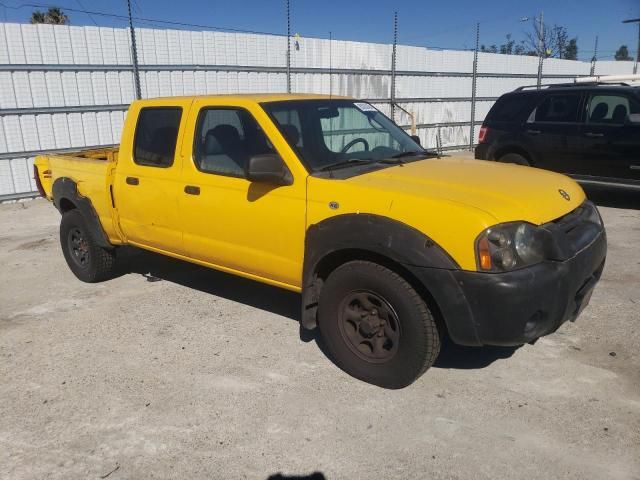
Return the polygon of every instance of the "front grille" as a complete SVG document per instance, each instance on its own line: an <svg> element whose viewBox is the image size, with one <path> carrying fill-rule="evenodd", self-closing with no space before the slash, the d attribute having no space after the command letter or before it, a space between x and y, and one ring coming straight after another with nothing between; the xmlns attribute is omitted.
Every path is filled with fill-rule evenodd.
<svg viewBox="0 0 640 480"><path fill-rule="evenodd" d="M551 235L553 239L555 254L558 258L564 260L574 256L592 243L603 230L602 223L597 209L593 203L586 200L583 204L567 214L543 226Z"/></svg>

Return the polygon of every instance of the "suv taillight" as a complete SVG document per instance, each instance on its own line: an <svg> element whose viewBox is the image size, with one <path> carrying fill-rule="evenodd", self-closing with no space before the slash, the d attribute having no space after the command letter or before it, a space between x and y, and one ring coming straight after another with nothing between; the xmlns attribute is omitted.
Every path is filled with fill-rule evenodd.
<svg viewBox="0 0 640 480"><path fill-rule="evenodd" d="M479 131L479 135L478 139L479 143L484 143L487 134L489 130L488 127L482 126Z"/></svg>
<svg viewBox="0 0 640 480"><path fill-rule="evenodd" d="M41 196L46 198L46 194L40 179L38 168L35 164L34 166L34 178L38 191L39 192Z"/></svg>

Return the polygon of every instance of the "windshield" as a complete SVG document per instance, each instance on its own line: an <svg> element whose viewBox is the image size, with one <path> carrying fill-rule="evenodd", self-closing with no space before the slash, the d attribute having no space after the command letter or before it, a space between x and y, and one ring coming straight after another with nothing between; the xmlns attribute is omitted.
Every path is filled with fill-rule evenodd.
<svg viewBox="0 0 640 480"><path fill-rule="evenodd" d="M395 159L404 162L409 157L424 154L424 149L405 132L388 118L368 103L346 100L328 100L299 100L267 103L262 105L276 123L284 136L310 170L314 172L347 166L365 165Z"/></svg>

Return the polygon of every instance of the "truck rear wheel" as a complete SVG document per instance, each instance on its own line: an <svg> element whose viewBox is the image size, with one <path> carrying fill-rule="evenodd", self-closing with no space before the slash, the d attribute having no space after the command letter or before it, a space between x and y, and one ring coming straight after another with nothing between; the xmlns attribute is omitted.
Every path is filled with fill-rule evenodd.
<svg viewBox="0 0 640 480"><path fill-rule="evenodd" d="M318 315L322 340L334 362L347 373L361 380L386 388L396 389L408 386L423 374L434 362L440 352L440 338L434 318L425 302L407 281L396 273L378 264L366 261L353 261L340 266L330 274L321 292Z"/></svg>
<svg viewBox="0 0 640 480"><path fill-rule="evenodd" d="M60 240L63 253L68 266L78 279L84 282L91 283L99 282L112 278L115 268L115 251L99 247L90 233L83 215L79 210L74 209L64 213L61 220L60 231Z"/></svg>

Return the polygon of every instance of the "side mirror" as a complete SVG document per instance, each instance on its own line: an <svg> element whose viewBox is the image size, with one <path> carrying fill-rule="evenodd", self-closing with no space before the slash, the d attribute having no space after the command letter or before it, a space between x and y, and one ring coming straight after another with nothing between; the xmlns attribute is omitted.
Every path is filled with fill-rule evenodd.
<svg viewBox="0 0 640 480"><path fill-rule="evenodd" d="M419 145L421 145L421 141L419 136L415 135L411 135L410 137L413 141Z"/></svg>
<svg viewBox="0 0 640 480"><path fill-rule="evenodd" d="M293 182L293 178L289 170L280 156L276 154L263 154L257 155L250 158L245 169L245 175L248 180L252 182L267 183L277 185L291 185Z"/></svg>

